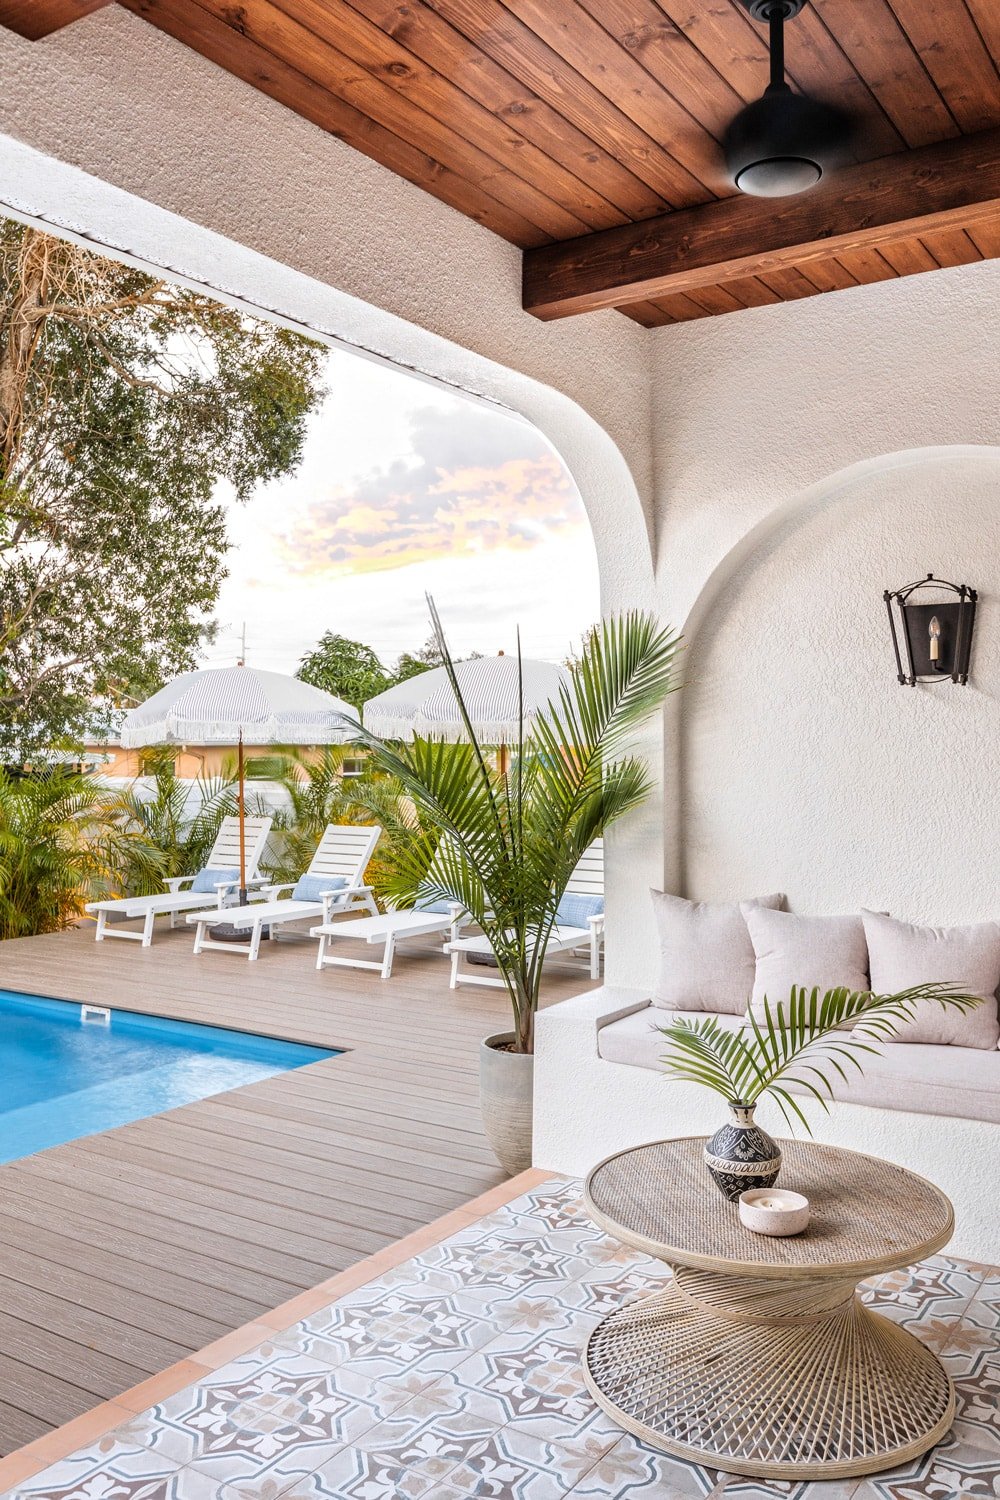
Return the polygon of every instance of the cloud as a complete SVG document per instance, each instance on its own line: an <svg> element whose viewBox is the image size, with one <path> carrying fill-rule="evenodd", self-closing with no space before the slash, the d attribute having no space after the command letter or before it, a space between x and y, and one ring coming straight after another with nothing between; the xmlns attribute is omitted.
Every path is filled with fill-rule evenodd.
<svg viewBox="0 0 1000 1500"><path fill-rule="evenodd" d="M586 523L583 507L574 485L555 453L535 429L469 402L451 409L427 408L413 412L410 454L376 468L308 503L280 539L287 565L302 576L339 571L368 572L394 569L436 558L476 555L492 549L525 550Z"/></svg>

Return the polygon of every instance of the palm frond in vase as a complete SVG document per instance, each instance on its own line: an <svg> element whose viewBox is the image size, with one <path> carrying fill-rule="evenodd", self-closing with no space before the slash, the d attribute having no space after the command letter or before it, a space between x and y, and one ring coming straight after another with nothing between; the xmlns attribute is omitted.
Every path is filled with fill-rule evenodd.
<svg viewBox="0 0 1000 1500"><path fill-rule="evenodd" d="M983 1002L982 997L970 995L949 984L922 984L887 996L835 987L821 995L818 988L793 987L787 1002L764 1001L762 1019L750 1011L741 1030L726 1029L712 1015L698 1022L682 1019L658 1028L668 1044L663 1060L668 1079L695 1083L720 1095L729 1106L732 1119L716 1133L706 1147L706 1162L721 1191L733 1201L746 1189L769 1186L777 1179L781 1158L780 1148L754 1121L755 1106L766 1093L772 1095L791 1131L799 1121L810 1135L811 1125L789 1086L818 1101L826 1111L834 1097L834 1079L848 1082L851 1068L863 1073L865 1055L879 1055L879 1043L895 1037L900 1026L913 1019L918 1004L927 1001L966 1012Z"/></svg>

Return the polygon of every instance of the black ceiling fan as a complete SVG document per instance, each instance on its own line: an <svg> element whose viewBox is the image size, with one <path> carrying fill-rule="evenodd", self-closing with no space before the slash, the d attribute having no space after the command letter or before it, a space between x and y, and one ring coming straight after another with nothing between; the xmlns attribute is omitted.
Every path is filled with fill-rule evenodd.
<svg viewBox="0 0 1000 1500"><path fill-rule="evenodd" d="M784 25L800 12L806 0L740 0L753 19L769 24L770 81L763 95L740 111L728 126L722 144L730 177L741 192L760 197L781 197L801 193L817 185L829 172L849 157L856 127L854 119L840 108L792 90L785 77Z"/></svg>

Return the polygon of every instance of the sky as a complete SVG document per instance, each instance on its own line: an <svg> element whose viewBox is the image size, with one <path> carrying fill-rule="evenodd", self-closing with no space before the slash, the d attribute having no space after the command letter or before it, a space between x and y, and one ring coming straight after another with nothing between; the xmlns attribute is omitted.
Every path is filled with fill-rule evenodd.
<svg viewBox="0 0 1000 1500"><path fill-rule="evenodd" d="M237 661L245 622L247 662L260 668L291 672L326 629L367 643L387 665L424 644L431 632L425 594L435 597L453 654L513 652L519 625L524 656L562 661L600 614L596 556L583 504L559 457L535 428L502 412L344 351L330 350L326 383L329 395L311 417L302 463L293 475L266 485L245 505L223 490L230 544L228 571L216 609L217 638L206 648L201 665L222 665Z"/></svg>

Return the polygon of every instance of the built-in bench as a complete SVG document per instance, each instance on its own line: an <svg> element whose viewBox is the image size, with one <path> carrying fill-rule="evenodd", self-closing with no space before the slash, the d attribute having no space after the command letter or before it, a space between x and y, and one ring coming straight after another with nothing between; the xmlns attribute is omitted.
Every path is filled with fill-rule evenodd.
<svg viewBox="0 0 1000 1500"><path fill-rule="evenodd" d="M863 1059L863 1074L847 1066L848 1081L841 1080L831 1068L827 1070L836 1100L894 1110L966 1118L1000 1124L1000 1051L927 1044L899 1043L885 1046L879 1056L868 1054ZM602 1026L597 1033L598 1056L608 1061L662 1071L664 1040L659 1028L679 1018L697 1023L708 1019L705 1012L668 1012L650 1005ZM725 1029L742 1030L743 1018L730 1015L716 1015L712 1018Z"/></svg>

